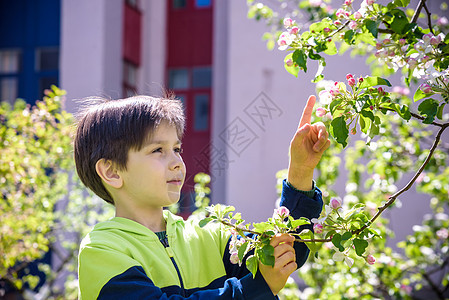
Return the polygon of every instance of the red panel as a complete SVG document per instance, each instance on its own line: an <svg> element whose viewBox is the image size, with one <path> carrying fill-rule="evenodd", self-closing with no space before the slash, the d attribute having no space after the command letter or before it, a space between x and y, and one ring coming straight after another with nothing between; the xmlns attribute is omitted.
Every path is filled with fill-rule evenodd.
<svg viewBox="0 0 449 300"><path fill-rule="evenodd" d="M133 63L139 67L141 60L141 13L137 10L125 3L124 8L124 20L123 53L123 58Z"/></svg>

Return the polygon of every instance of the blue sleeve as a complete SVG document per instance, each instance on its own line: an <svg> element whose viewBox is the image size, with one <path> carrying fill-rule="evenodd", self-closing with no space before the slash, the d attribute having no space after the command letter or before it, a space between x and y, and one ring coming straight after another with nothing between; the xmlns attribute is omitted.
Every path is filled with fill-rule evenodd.
<svg viewBox="0 0 449 300"><path fill-rule="evenodd" d="M286 183L288 182L284 179L281 197L280 206L286 206L290 211L290 215L296 219L303 217L310 219L314 218L318 218L322 210L323 205L322 194L320 190L316 187L313 199L307 196L303 192L296 190ZM299 269L306 261L310 252L305 243L295 242L294 246L296 254L296 262ZM312 230L312 225L305 225L300 227L299 231L306 228Z"/></svg>
<svg viewBox="0 0 449 300"><path fill-rule="evenodd" d="M245 276L240 279L232 278L226 280L222 288L195 291L188 295L182 296L179 287L166 287L162 289L156 287L149 277L145 273L142 267L138 266L134 266L121 274L116 276L110 280L103 286L97 299L158 299L163 300L192 299L254 299L258 300L267 299L276 299L260 273L259 272L254 279L251 273Z"/></svg>

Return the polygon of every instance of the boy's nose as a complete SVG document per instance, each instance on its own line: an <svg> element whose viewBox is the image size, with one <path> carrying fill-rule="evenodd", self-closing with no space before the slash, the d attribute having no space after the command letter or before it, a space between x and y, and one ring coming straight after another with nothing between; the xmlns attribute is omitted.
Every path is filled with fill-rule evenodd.
<svg viewBox="0 0 449 300"><path fill-rule="evenodd" d="M172 159L169 166L170 169L174 170L182 168L184 168L184 163L181 157L176 155L173 155Z"/></svg>

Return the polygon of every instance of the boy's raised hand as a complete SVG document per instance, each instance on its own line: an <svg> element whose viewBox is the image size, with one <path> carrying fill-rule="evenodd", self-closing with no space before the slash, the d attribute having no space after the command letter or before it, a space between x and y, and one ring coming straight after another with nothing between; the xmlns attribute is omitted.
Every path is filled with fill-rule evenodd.
<svg viewBox="0 0 449 300"><path fill-rule="evenodd" d="M287 234L278 234L271 239L270 243L274 248L275 263L274 267L265 265L259 262L259 268L261 273L274 295L277 295L280 290L284 287L289 277L297 268L295 251L293 245L295 238Z"/></svg>
<svg viewBox="0 0 449 300"><path fill-rule="evenodd" d="M289 164L287 180L297 189L306 191L312 188L313 171L319 162L323 153L330 145L329 135L324 124L320 122L311 125L311 119L316 99L315 96L310 96L305 107L296 132L290 144L289 155Z"/></svg>

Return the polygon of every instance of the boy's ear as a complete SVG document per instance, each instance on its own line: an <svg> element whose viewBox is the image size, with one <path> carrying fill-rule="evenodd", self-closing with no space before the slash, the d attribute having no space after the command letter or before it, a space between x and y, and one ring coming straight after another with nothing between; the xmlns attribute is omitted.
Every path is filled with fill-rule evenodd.
<svg viewBox="0 0 449 300"><path fill-rule="evenodd" d="M103 158L99 160L98 160L95 166L96 167L96 171L97 173L104 182L114 188L118 189L122 187L123 183L123 181L115 165L112 161Z"/></svg>

